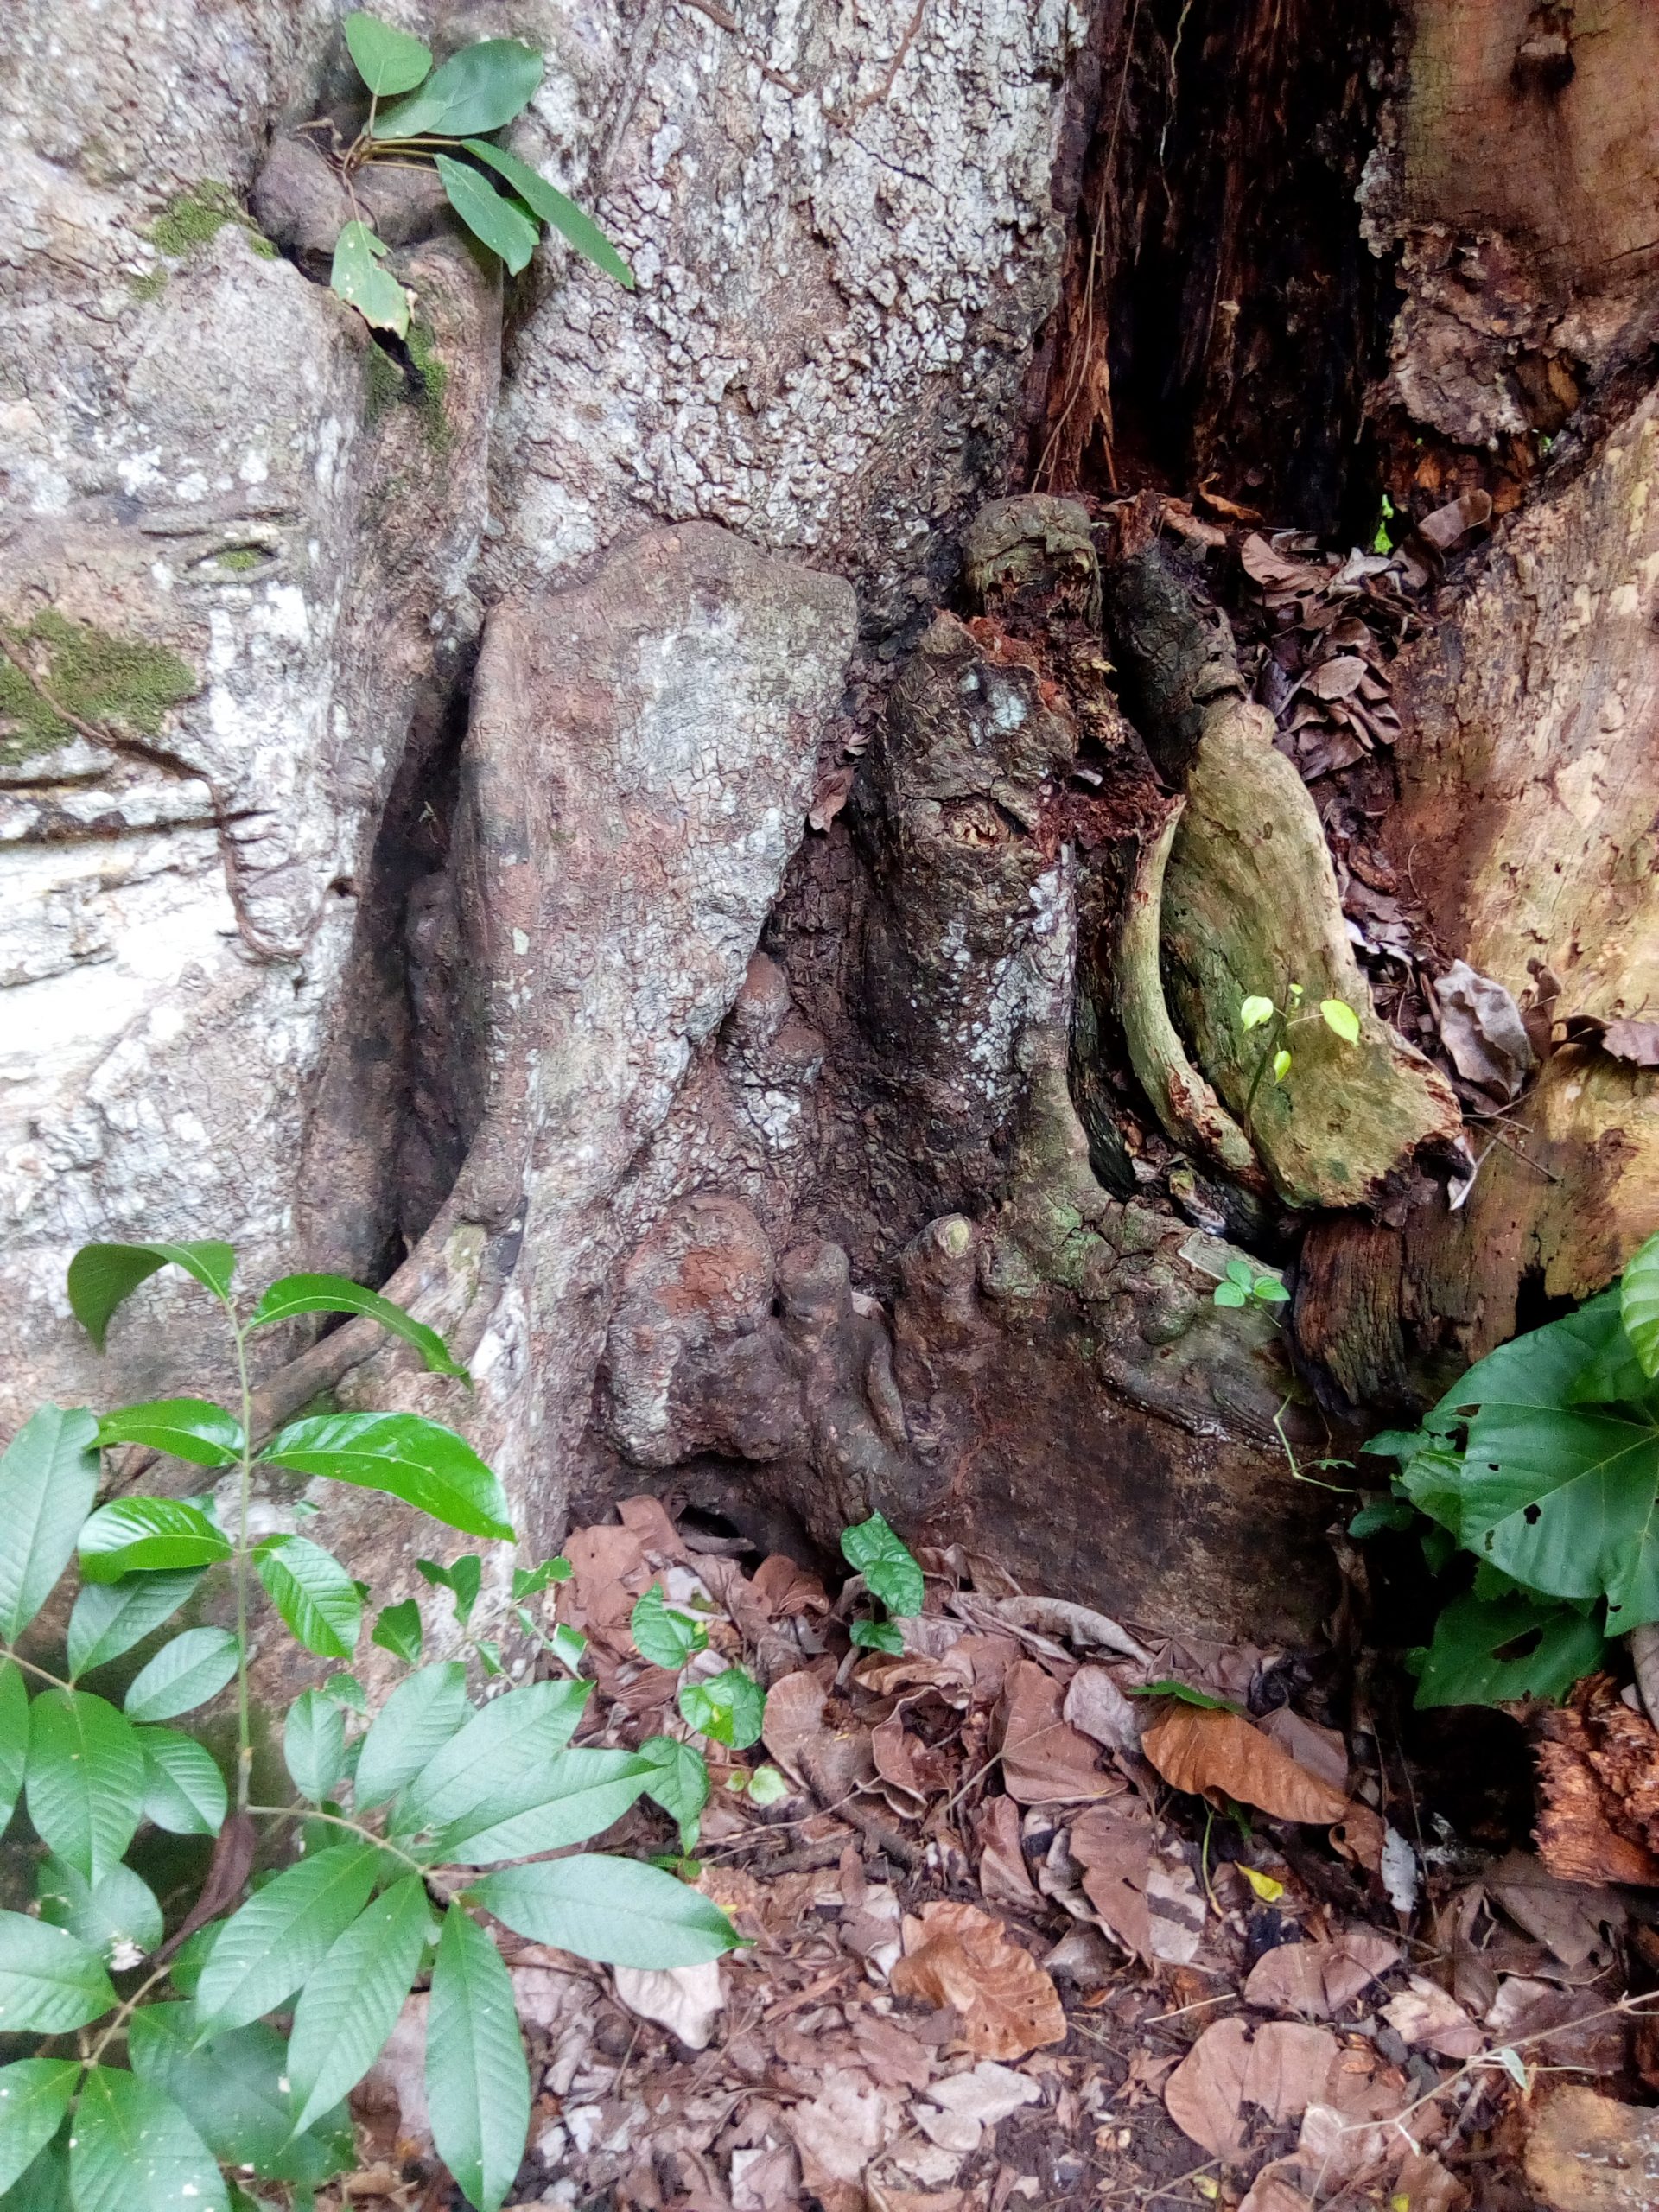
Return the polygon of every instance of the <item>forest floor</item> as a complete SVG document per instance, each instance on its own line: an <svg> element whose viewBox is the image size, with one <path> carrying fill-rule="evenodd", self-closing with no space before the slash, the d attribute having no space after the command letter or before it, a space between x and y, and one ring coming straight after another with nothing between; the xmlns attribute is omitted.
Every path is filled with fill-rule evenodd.
<svg viewBox="0 0 1659 2212"><path fill-rule="evenodd" d="M1353 1672L1250 1646L1141 1637L1086 1609L1019 1592L986 1561L924 1551L927 1599L897 1655L852 1646L846 1623L857 1580L834 1599L814 1573L674 1521L658 1499L638 1497L566 1545L575 1573L548 1599L586 1637L595 1694L582 1741L623 1745L678 1726L675 1675L642 1662L628 1630L633 1602L655 1580L673 1602L709 1607L710 1672L741 1659L768 1688L762 1742L716 1764L693 1874L748 1941L717 1964L659 1974L606 1969L506 1939L538 2094L515 2202L733 2212L1073 2212L1188 2205L1261 2212L1376 2207L1393 2212L1636 2212L1659 2199L1658 2024L1653 1893L1559 1881L1529 1847L1483 1847L1434 1812L1435 1777L1337 1715L1364 1707ZM461 2202L432 2163L422 2084L419 1996L359 2098L364 2164L334 2202L431 2212ZM644 1802L606 1840L636 1855L675 1853L674 1823ZM1460 1756L1514 1722L1481 1713ZM746 1780L763 1762L782 1776L753 1803Z"/></svg>

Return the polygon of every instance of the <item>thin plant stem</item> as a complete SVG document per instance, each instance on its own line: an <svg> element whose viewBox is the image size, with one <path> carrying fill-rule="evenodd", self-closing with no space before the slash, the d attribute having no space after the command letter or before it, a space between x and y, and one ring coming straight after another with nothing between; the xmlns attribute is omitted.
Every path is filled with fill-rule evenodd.
<svg viewBox="0 0 1659 2212"><path fill-rule="evenodd" d="M309 1807L284 1807L248 1803L241 1808L252 1816L293 1820L314 1820L346 1830L397 1859L424 1879L434 1879L432 1869L362 1823L343 1815L334 1815Z"/></svg>
<svg viewBox="0 0 1659 2212"><path fill-rule="evenodd" d="M21 1669L54 1687L66 1689L72 1688L73 1685L32 1662L22 1657L16 1650L6 1646L3 1656Z"/></svg>
<svg viewBox="0 0 1659 2212"><path fill-rule="evenodd" d="M105 2048L124 2030L127 2021L149 1991L159 1981L165 1979L169 1970L169 1965L164 1964L155 1969L118 2007L115 2015L88 2056L83 2054L84 2063L90 2068L98 2064Z"/></svg>

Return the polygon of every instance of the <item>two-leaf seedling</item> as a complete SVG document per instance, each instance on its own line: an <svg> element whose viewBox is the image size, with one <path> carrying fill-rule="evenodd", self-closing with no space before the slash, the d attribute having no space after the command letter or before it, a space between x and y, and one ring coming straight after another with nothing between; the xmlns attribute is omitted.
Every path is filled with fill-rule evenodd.
<svg viewBox="0 0 1659 2212"><path fill-rule="evenodd" d="M1240 1002L1239 1026L1246 1032L1263 1030L1262 1046L1246 1101L1245 1125L1250 1127L1255 1101L1262 1079L1270 1068L1274 1084L1283 1084L1295 1063L1287 1041L1291 1032L1310 1022L1319 1021L1346 1046L1357 1046L1361 1036L1360 1014L1345 1000L1332 997L1321 1000L1315 1009L1304 1008L1305 988L1294 981L1287 985L1282 1003L1266 995L1249 995Z"/></svg>
<svg viewBox="0 0 1659 2212"><path fill-rule="evenodd" d="M543 56L537 49L515 39L489 39L464 47L434 68L432 53L421 41L362 10L346 17L345 35L354 66L370 95L367 117L359 132L339 157L338 168L355 212L336 239L331 288L372 325L406 338L410 322L410 296L387 264L388 249L357 203L354 180L368 164L433 168L452 208L475 239L516 275L529 263L545 226L556 230L590 262L627 289L635 283L627 264L591 217L493 137L522 115L543 80Z"/></svg>
<svg viewBox="0 0 1659 2212"><path fill-rule="evenodd" d="M1217 1306L1241 1308L1254 1305L1270 1307L1287 1302L1289 1294L1279 1277L1271 1272L1256 1270L1248 1261L1236 1257L1228 1261L1223 1280L1217 1284L1212 1298Z"/></svg>

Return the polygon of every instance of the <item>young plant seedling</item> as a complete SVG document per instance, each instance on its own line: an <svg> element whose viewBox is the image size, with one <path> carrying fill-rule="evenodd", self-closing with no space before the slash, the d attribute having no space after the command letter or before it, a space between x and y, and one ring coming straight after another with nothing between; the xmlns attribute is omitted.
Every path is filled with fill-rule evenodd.
<svg viewBox="0 0 1659 2212"><path fill-rule="evenodd" d="M489 39L464 47L435 68L431 52L421 41L363 10L346 16L344 29L351 58L370 96L367 116L359 132L334 160L353 212L335 244L330 286L372 326L408 337L410 298L386 264L387 247L362 212L355 182L367 164L434 168L453 210L480 245L516 275L527 264L546 226L553 228L588 260L626 289L635 285L628 264L590 217L494 137L522 114L541 83L544 64L541 51L516 39Z"/></svg>
<svg viewBox="0 0 1659 2212"><path fill-rule="evenodd" d="M864 1522L843 1530L840 1546L849 1565L863 1575L867 1590L875 1602L874 1614L856 1616L850 1624L849 1635L853 1645L898 1655L905 1647L898 1620L919 1615L924 1603L924 1578L918 1562L878 1511Z"/></svg>
<svg viewBox="0 0 1659 2212"><path fill-rule="evenodd" d="M1261 1050L1247 1096L1244 1118L1247 1131L1251 1131L1254 1104L1263 1077L1270 1067L1274 1084L1284 1083L1294 1063L1288 1042L1291 1031L1319 1020L1347 1046L1357 1045L1361 1033L1360 1018L1355 1008L1343 999L1322 999L1316 1008L1304 1008L1304 986L1293 981L1287 985L1282 1002L1263 995L1251 995L1242 1000L1239 1011L1240 1027L1247 1032L1261 1029L1263 1033Z"/></svg>
<svg viewBox="0 0 1659 2212"><path fill-rule="evenodd" d="M1224 1276L1214 1289L1213 1301L1217 1306L1237 1309L1253 1305L1272 1307L1287 1302L1289 1295L1282 1282L1272 1273L1255 1269L1248 1261L1234 1257L1227 1262Z"/></svg>

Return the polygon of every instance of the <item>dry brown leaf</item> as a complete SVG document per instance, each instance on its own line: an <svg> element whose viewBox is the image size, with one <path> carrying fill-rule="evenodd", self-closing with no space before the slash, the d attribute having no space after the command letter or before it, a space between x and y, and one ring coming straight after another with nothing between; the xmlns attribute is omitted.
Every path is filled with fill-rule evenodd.
<svg viewBox="0 0 1659 2212"><path fill-rule="evenodd" d="M1391 2185L1390 2196L1394 2202L1403 2197L1409 2212L1456 2212L1468 2200L1469 2190L1448 2171L1431 2152L1414 2151L1408 2154Z"/></svg>
<svg viewBox="0 0 1659 2212"><path fill-rule="evenodd" d="M1328 580L1325 569L1280 555L1260 533L1252 532L1243 539L1239 549L1241 564L1253 581L1269 592L1319 592Z"/></svg>
<svg viewBox="0 0 1659 2212"><path fill-rule="evenodd" d="M927 2045L892 2020L862 2005L853 2011L849 2018L854 2038L861 2056L875 2079L899 2082L913 2092L925 2088L933 2073L933 2058Z"/></svg>
<svg viewBox="0 0 1659 2212"><path fill-rule="evenodd" d="M785 2117L799 2153L804 2185L831 2212L862 2212L862 2192L859 2186L865 2170L899 2132L901 2107L897 2094L877 2085L863 2070L848 2066L825 2069L823 2088L815 2099L794 2106Z"/></svg>
<svg viewBox="0 0 1659 2212"><path fill-rule="evenodd" d="M1449 1994L1423 1976L1412 1975L1406 1988L1390 2000L1383 2009L1382 2017L1408 2046L1423 2048L1457 2062L1468 2059L1483 2048L1485 2039L1479 2027Z"/></svg>
<svg viewBox="0 0 1659 2212"><path fill-rule="evenodd" d="M1108 1670L1096 1665L1080 1666L1065 1692L1062 1710L1064 1719L1094 1741L1113 1750L1138 1751L1141 1728L1148 1718L1144 1706L1128 1697Z"/></svg>
<svg viewBox="0 0 1659 2212"><path fill-rule="evenodd" d="M1371 1928L1357 1925L1333 1940L1283 1944L1264 1954L1256 1962L1243 1986L1245 2002L1267 2009L1288 2011L1307 2019L1328 2018L1366 1991L1374 1980L1399 1963L1401 1949Z"/></svg>
<svg viewBox="0 0 1659 2212"><path fill-rule="evenodd" d="M1198 1796L1213 1789L1275 1817L1296 1822L1328 1824L1340 1821L1349 1809L1348 1798L1303 1767L1246 1719L1234 1713L1176 1704L1141 1739L1143 1754L1173 1788Z"/></svg>
<svg viewBox="0 0 1659 2212"><path fill-rule="evenodd" d="M989 1905L1027 1914L1039 1910L1041 1903L1030 1878L1020 1843L1020 1821L1018 1808L1010 1797L1000 1796L984 1800L976 1820L976 1831L980 1847L978 1874L982 1893Z"/></svg>
<svg viewBox="0 0 1659 2212"><path fill-rule="evenodd" d="M830 1602L821 1579L799 1567L785 1554L773 1553L764 1559L752 1578L751 1586L755 1599L774 1621L804 1615L828 1612Z"/></svg>
<svg viewBox="0 0 1659 2212"><path fill-rule="evenodd" d="M927 1796L917 1768L915 1740L909 1737L896 1714L871 1730L869 1743L875 1771L887 1802L895 1814L906 1819L919 1819L927 1808Z"/></svg>
<svg viewBox="0 0 1659 2212"><path fill-rule="evenodd" d="M1109 1803L1088 1809L1072 1823L1068 1841L1071 1856L1080 1870L1084 1892L1107 1929L1123 1948L1148 1963L1154 1956L1147 1891L1153 1856L1154 1830L1150 1812L1139 1796L1127 1794Z"/></svg>
<svg viewBox="0 0 1659 2212"><path fill-rule="evenodd" d="M1311 2212L1311 2199L1300 2190L1295 2187L1281 2173L1269 2167L1259 2174L1238 2208L1238 2212Z"/></svg>
<svg viewBox="0 0 1659 2212"><path fill-rule="evenodd" d="M1610 1020L1581 1013L1565 1017L1563 1042L1569 1044L1594 1046L1613 1058L1642 1068L1659 1067L1659 1022L1624 1019Z"/></svg>
<svg viewBox="0 0 1659 2212"><path fill-rule="evenodd" d="M1346 1796L1349 1785L1349 1762L1345 1741L1339 1731L1313 1723L1287 1707L1281 1707L1262 1716L1256 1725L1302 1767Z"/></svg>
<svg viewBox="0 0 1659 2212"><path fill-rule="evenodd" d="M1357 690L1367 673L1367 663L1357 655L1338 654L1323 662L1305 678L1306 688L1318 698L1329 702L1349 697Z"/></svg>
<svg viewBox="0 0 1659 2212"><path fill-rule="evenodd" d="M1566 1967L1603 1967L1612 1962L1615 1952L1605 1931L1624 1929L1628 1915L1624 1901L1611 1890L1566 1882L1553 1875L1537 1857L1514 1850L1485 1872L1483 1886L1523 1931L1548 1947Z"/></svg>
<svg viewBox="0 0 1659 2212"><path fill-rule="evenodd" d="M1126 1787L1121 1776L1102 1770L1095 1744L1062 1719L1062 1686L1034 1661L1022 1660L1008 1669L1003 1698L1001 1758L1004 1785L1009 1796L1024 1804L1065 1803L1111 1796Z"/></svg>
<svg viewBox="0 0 1659 2212"><path fill-rule="evenodd" d="M888 1980L894 1993L939 2008L952 2007L959 2018L961 2037L976 2057L1011 2060L1066 2037L1066 2019L1052 1979L1023 1950L1010 1942L999 1923L971 1905L934 1902L923 1907L916 1942L893 1967Z"/></svg>
<svg viewBox="0 0 1659 2212"><path fill-rule="evenodd" d="M1325 2095L1342 2048L1325 2029L1291 2023L1268 2023L1252 2036L1243 2020L1228 2019L1208 2027L1165 2086L1165 2104L1171 2118L1185 2134L1218 2158L1233 2158L1243 2149L1249 2125L1243 2107L1256 2106L1273 2121L1296 2117Z"/></svg>

